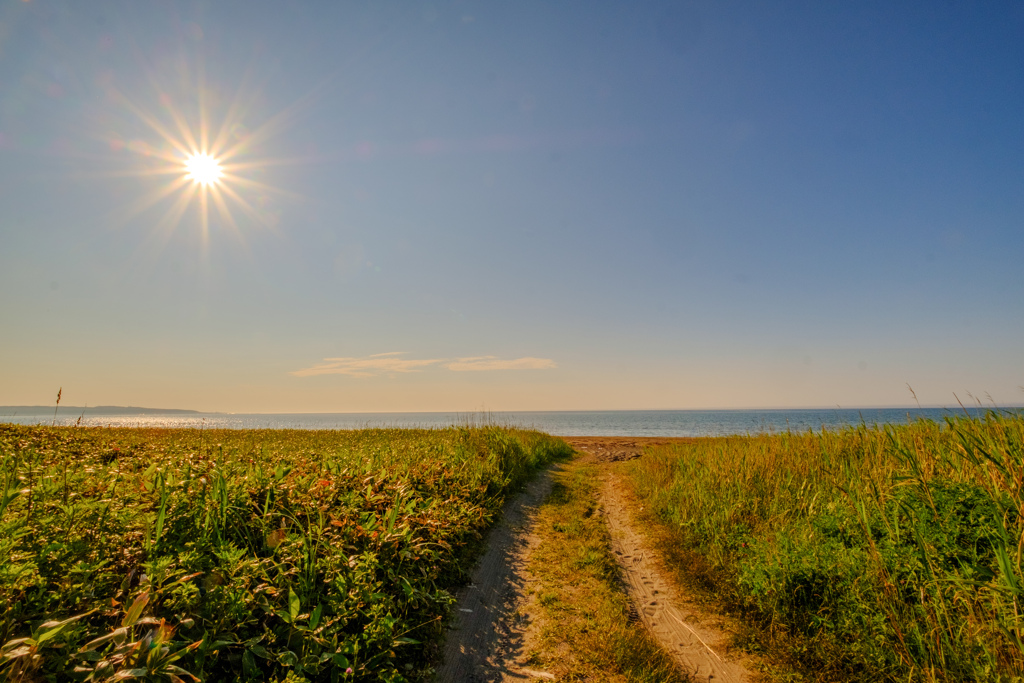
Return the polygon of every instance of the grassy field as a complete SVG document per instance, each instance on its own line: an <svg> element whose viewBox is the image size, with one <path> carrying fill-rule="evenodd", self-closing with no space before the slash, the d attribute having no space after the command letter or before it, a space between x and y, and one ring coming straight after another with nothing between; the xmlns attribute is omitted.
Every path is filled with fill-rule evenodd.
<svg viewBox="0 0 1024 683"><path fill-rule="evenodd" d="M54 428L0 425L0 668L11 680L176 680L418 680L427 675L458 587L504 498L539 467L571 452L563 441L537 433L493 427L434 430L368 430L353 432L241 431Z"/></svg>
<svg viewBox="0 0 1024 683"><path fill-rule="evenodd" d="M689 586L731 606L754 624L776 670L795 670L807 681L1019 681L1024 673L1024 604L1024 516L1024 417L991 413L984 419L951 418L944 425L926 421L883 429L860 427L833 432L705 439L693 444L657 448L627 467L641 501L666 530L661 547Z"/></svg>

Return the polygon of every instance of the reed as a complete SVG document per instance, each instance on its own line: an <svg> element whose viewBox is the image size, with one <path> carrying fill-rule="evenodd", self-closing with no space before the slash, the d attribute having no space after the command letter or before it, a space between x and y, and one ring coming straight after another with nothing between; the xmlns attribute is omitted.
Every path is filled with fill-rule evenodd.
<svg viewBox="0 0 1024 683"><path fill-rule="evenodd" d="M1021 514L1024 480L1024 416L990 411L984 418L950 417L943 424L927 421L884 428L852 427L845 430L705 439L696 443L655 449L630 466L632 481L653 515L671 530L677 564L688 566L692 583L716 594L759 624L764 642L787 664L798 667L809 680L909 681L1018 680L1024 673L1021 603L1024 592L1024 518Z"/></svg>

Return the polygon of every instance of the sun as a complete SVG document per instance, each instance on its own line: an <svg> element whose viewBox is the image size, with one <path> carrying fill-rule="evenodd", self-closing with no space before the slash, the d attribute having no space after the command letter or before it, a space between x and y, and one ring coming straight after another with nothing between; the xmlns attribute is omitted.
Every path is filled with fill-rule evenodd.
<svg viewBox="0 0 1024 683"><path fill-rule="evenodd" d="M176 86L167 88L155 71L150 76L158 109L133 100L110 83L105 85L107 96L103 106L113 105L117 123L131 133L110 132L101 134L115 154L127 153L132 160L109 175L146 179L147 189L110 213L112 225L126 225L148 210L159 208L163 214L154 222L147 222L153 244L162 247L181 223L198 228L199 243L205 255L213 228L232 234L244 245L246 232L255 227L278 232L280 216L277 207L279 198L298 200L300 195L252 177L268 174L269 167L305 163L306 157L263 157L256 152L287 125L308 100L300 100L272 115L262 115L260 124L251 128L244 121L261 112L253 111L261 93L244 82L233 96L212 97L201 68L194 71L183 65L184 78L175 79ZM197 221L184 218L194 208ZM218 103L210 107L211 98Z"/></svg>
<svg viewBox="0 0 1024 683"><path fill-rule="evenodd" d="M215 157L207 153L194 153L188 156L184 163L187 178L200 185L205 186L215 185L219 183L224 174L220 161Z"/></svg>

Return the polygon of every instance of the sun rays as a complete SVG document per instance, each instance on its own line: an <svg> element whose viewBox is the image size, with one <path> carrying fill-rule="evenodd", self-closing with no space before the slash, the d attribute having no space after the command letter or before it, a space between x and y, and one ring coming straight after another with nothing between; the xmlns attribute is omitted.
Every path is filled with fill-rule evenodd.
<svg viewBox="0 0 1024 683"><path fill-rule="evenodd" d="M277 230L278 217L274 200L296 195L252 176L264 175L270 167L299 161L280 157L259 157L256 151L283 129L299 104L270 117L260 111L260 92L243 81L229 103L221 91L207 86L201 69L192 78L180 79L173 92L150 72L149 82L158 107L148 107L111 85L107 87L108 102L131 117L123 123L125 131L110 134L109 147L130 160L115 175L150 181L147 188L115 213L114 223L126 224L144 214L154 214L151 237L164 244L182 225L197 226L199 239L205 252L213 230L229 230L244 246L246 233L255 228ZM247 125L250 119L263 119L251 132ZM185 220L191 210L196 220Z"/></svg>

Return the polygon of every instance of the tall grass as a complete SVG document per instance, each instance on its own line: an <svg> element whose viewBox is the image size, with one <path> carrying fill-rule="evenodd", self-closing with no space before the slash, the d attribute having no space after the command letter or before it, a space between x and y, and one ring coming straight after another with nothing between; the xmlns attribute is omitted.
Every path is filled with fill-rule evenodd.
<svg viewBox="0 0 1024 683"><path fill-rule="evenodd" d="M704 587L721 595L758 622L770 645L814 680L914 681L1019 680L1024 673L1022 634L1024 519L1021 514L1024 480L1024 416L992 412L982 419L951 417L941 424L929 421L879 429L862 426L836 431L706 439L696 443L657 449L629 466L637 490L656 516L672 529L681 559Z"/></svg>
<svg viewBox="0 0 1024 683"><path fill-rule="evenodd" d="M565 442L542 434L493 427L434 430L384 429L338 432L49 428L0 425L0 675L13 679L109 680L130 677L185 681L191 673L206 680L417 680L427 675L452 604L452 590L465 579L484 530L492 521L506 495L546 461L571 453Z"/></svg>

